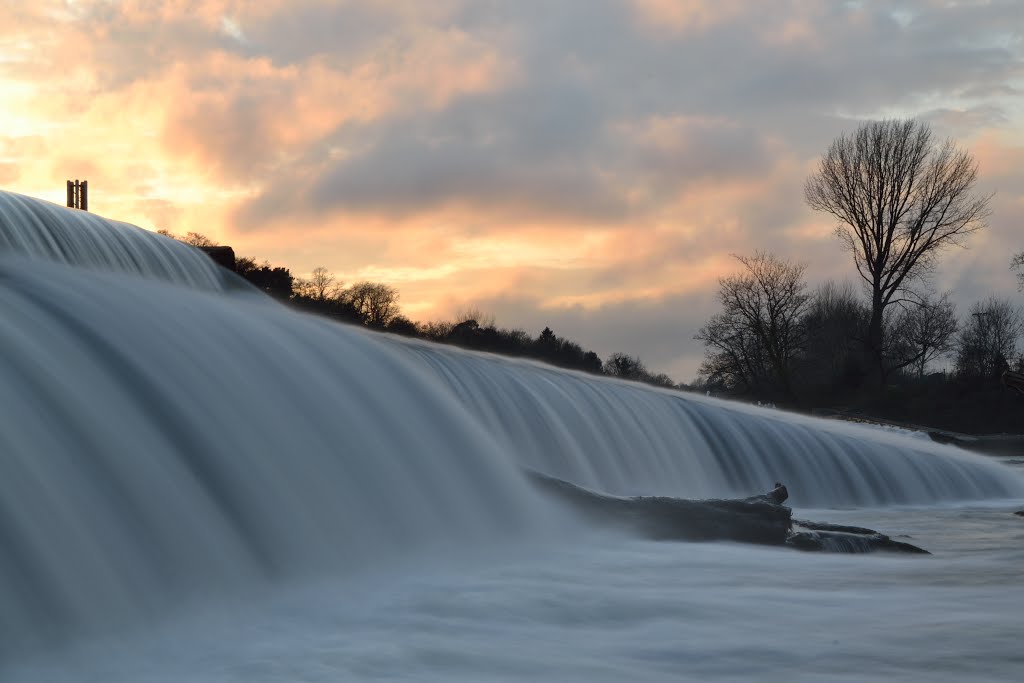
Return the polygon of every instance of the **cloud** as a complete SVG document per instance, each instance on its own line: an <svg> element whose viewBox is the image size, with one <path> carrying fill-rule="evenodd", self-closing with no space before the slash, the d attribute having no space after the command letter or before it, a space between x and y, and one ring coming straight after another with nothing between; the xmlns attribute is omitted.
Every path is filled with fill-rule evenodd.
<svg viewBox="0 0 1024 683"><path fill-rule="evenodd" d="M970 296L1014 285L1002 262L1020 248L1024 52L1016 35L1019 9L1013 0L982 2L819 3L802 1L596 0L493 2L482 0L299 0L41 1L0 6L0 179L13 189L61 201L64 177L89 177L94 209L112 217L179 232L196 230L302 274L324 265L346 280L370 277L396 283L409 312L442 316L457 302L492 304L499 324L544 324L597 349L639 354L656 372L671 367L691 376L701 352L691 336L711 312L718 276L734 267L729 254L766 250L807 263L809 279L853 278L851 263L832 236L832 221L803 206L802 182L831 140L866 117L918 115L977 153L984 190L997 190L991 227L971 241L971 250L947 253L936 281Z"/></svg>

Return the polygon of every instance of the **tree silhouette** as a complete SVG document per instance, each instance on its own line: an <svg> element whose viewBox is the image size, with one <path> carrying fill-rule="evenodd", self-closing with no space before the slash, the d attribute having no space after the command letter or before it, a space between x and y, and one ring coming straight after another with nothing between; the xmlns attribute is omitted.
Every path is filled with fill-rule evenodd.
<svg viewBox="0 0 1024 683"><path fill-rule="evenodd" d="M955 306L946 292L937 300L930 295L924 297L921 301L905 305L894 318L891 325L892 349L889 355L893 358L895 368L910 366L914 368L919 379L923 377L928 363L952 350L954 337L958 328Z"/></svg>
<svg viewBox="0 0 1024 683"><path fill-rule="evenodd" d="M800 373L802 381L809 386L832 394L857 387L862 383L864 375L863 343L870 314L849 282L839 283L830 280L819 286L812 296L802 322L807 335Z"/></svg>
<svg viewBox="0 0 1024 683"><path fill-rule="evenodd" d="M604 363L604 373L612 376L630 380L641 381L645 380L650 376L645 366L639 358L620 352L615 352Z"/></svg>
<svg viewBox="0 0 1024 683"><path fill-rule="evenodd" d="M1019 310L1008 301L991 298L986 301L973 304L969 316L957 340L956 370L959 375L974 379L993 379L1009 368L1017 351L1017 341L1024 331L1024 321Z"/></svg>
<svg viewBox="0 0 1024 683"><path fill-rule="evenodd" d="M319 302L325 302L337 296L340 290L335 276L326 268L321 266L314 269L309 279L301 279L295 284L295 288L300 296Z"/></svg>
<svg viewBox="0 0 1024 683"><path fill-rule="evenodd" d="M256 264L255 259L248 257L241 257L235 260L235 269L237 273L255 286L274 298L285 301L289 300L293 294L293 277L287 268L279 267L273 267L266 261L260 265Z"/></svg>
<svg viewBox="0 0 1024 683"><path fill-rule="evenodd" d="M792 382L796 359L804 347L806 336L800 318L807 310L809 298L803 278L805 267L781 260L772 255L759 252L752 257L734 256L745 268L740 273L721 278L718 296L722 309L694 336L705 343L706 357L701 373L731 387L780 393L790 399L793 393Z"/></svg>
<svg viewBox="0 0 1024 683"><path fill-rule="evenodd" d="M358 313L366 325L379 329L385 328L391 320L401 313L398 304L399 294L397 289L387 284L365 281L356 283L342 292L342 296Z"/></svg>
<svg viewBox="0 0 1024 683"><path fill-rule="evenodd" d="M857 272L869 287L871 313L867 333L867 346L873 355L880 382L884 383L887 372L884 318L887 307L897 302L913 281L929 274L941 248L960 243L966 236L982 227L988 214L988 197L973 192L978 168L971 155L949 140L936 144L929 125L915 120L885 120L864 123L851 135L844 134L835 140L822 158L818 169L805 184L805 201L814 209L831 215L840 221L835 231L845 247L852 252Z"/></svg>

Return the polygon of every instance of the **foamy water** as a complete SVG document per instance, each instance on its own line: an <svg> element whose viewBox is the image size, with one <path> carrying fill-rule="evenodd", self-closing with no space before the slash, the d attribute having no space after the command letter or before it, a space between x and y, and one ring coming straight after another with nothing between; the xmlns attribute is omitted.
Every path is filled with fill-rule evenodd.
<svg viewBox="0 0 1024 683"><path fill-rule="evenodd" d="M830 517L908 531L937 554L931 557L819 555L728 544L669 544L587 533L566 543L496 548L491 554L449 562L433 560L364 579L279 587L246 602L209 600L147 633L96 641L5 672L4 681L235 682L385 680L448 681L666 681L670 680L863 681L1019 681L1022 662L1019 640L1024 594L1019 582L1024 532L1004 508L969 508L831 513Z"/></svg>

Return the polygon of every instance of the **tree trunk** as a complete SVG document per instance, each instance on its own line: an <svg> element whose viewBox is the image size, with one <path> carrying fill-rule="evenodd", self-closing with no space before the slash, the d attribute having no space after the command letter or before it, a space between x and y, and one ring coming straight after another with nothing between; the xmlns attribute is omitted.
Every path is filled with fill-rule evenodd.
<svg viewBox="0 0 1024 683"><path fill-rule="evenodd" d="M880 289L876 287L872 297L872 306L867 338L867 345L875 366L879 387L884 387L886 379L883 316L884 309Z"/></svg>

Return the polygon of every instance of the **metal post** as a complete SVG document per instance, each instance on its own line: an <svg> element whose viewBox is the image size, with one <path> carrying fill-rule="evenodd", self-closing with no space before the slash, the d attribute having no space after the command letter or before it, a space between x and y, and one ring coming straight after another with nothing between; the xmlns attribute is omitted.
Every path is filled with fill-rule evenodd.
<svg viewBox="0 0 1024 683"><path fill-rule="evenodd" d="M70 208L76 208L84 211L88 211L88 183L84 180L80 181L76 179L75 181L67 180L67 206Z"/></svg>

